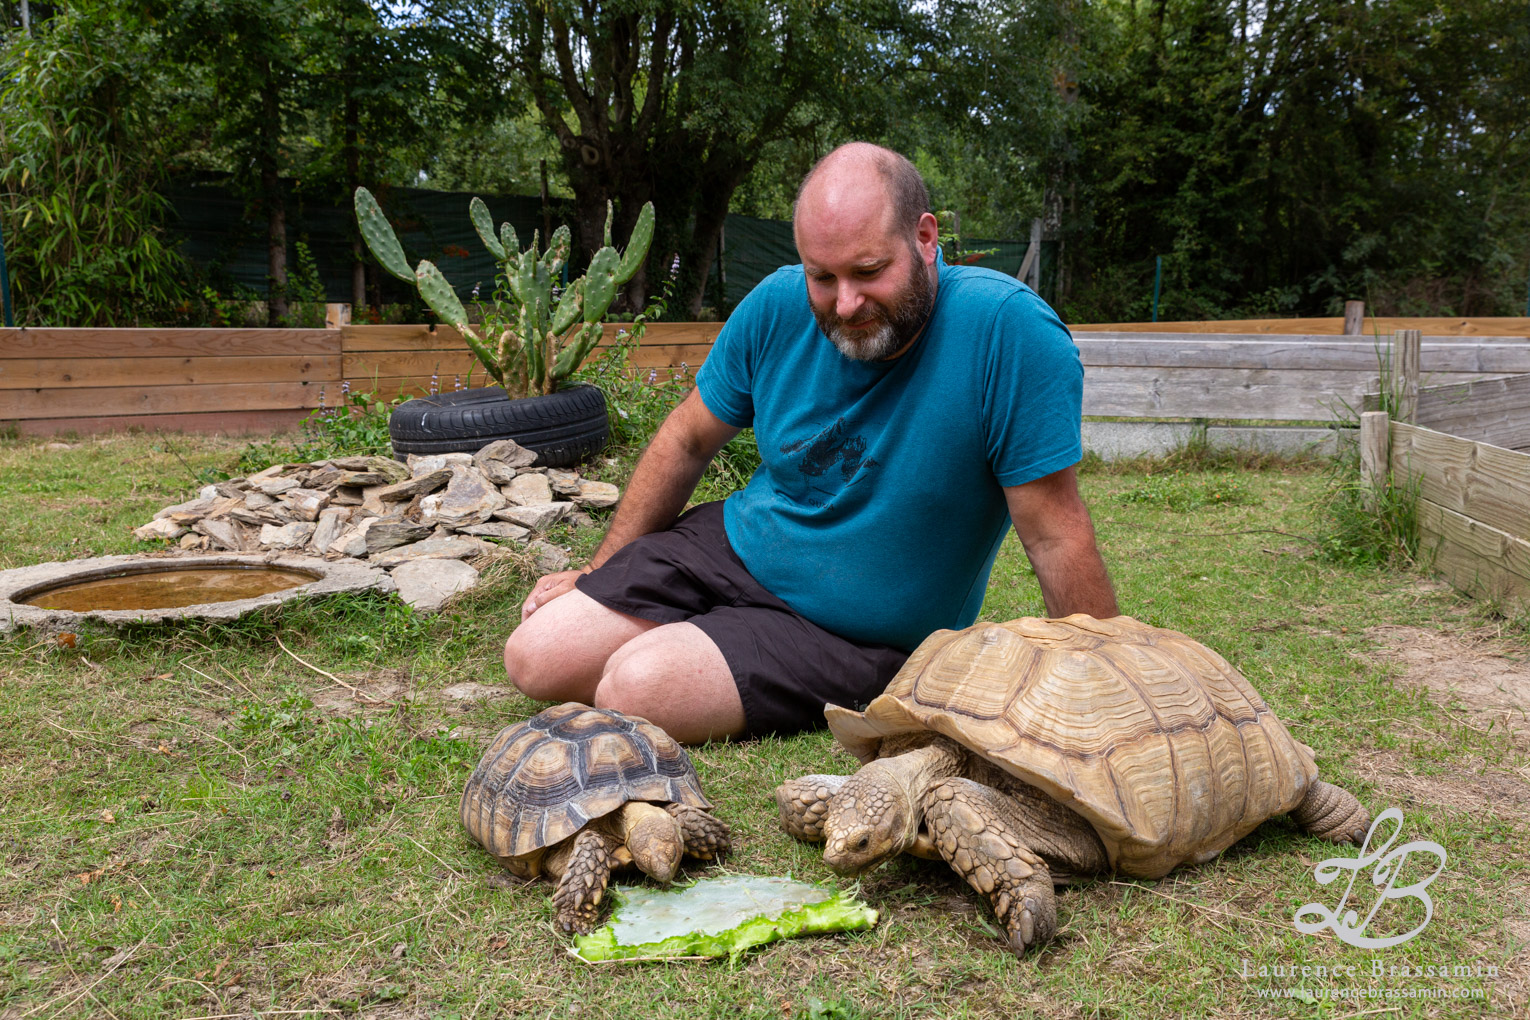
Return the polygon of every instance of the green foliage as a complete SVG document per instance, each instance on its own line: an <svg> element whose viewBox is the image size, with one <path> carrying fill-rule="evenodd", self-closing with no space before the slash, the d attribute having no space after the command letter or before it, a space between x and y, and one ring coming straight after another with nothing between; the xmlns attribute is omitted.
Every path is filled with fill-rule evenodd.
<svg viewBox="0 0 1530 1020"><path fill-rule="evenodd" d="M187 266L163 232L168 203L155 189L163 177L169 141L163 131L164 110L156 108L163 68L157 59L152 31L129 9L101 0L60 7L29 36L20 33L0 38L0 212L18 326L133 326L175 321L175 309L193 298Z"/></svg>
<svg viewBox="0 0 1530 1020"><path fill-rule="evenodd" d="M653 204L644 204L623 255L610 245L613 210L608 202L604 245L593 255L585 275L564 285L554 307L555 287L570 255L571 235L566 225L557 229L541 252L536 232L523 250L510 223L502 223L496 235L486 204L474 196L468 212L479 237L500 267L492 300L481 305L483 334L474 329L452 286L432 263L422 260L411 274L401 247L378 202L367 189L358 187L355 193L356 216L365 240L381 264L397 277L415 282L423 299L442 320L459 331L488 374L512 396L551 394L575 372L602 334L602 323L620 285L629 281L642 265L654 232Z"/></svg>
<svg viewBox="0 0 1530 1020"><path fill-rule="evenodd" d="M342 456L391 456L391 441L388 431L388 421L392 410L408 398L402 393L386 401L373 392L351 392L346 384L342 385L342 402L338 406L317 408L304 419L297 436L255 441L246 446L230 471L221 473L223 478L251 474L278 462L300 463Z"/></svg>
<svg viewBox="0 0 1530 1020"><path fill-rule="evenodd" d="M1318 504L1320 522L1319 551L1326 560L1347 566L1378 565L1408 568L1421 566L1421 536L1419 524L1419 486L1417 481L1408 482L1394 478L1390 473L1380 487L1374 490L1358 481L1358 457L1348 456L1337 461Z"/></svg>
<svg viewBox="0 0 1530 1020"><path fill-rule="evenodd" d="M1139 485L1119 496L1122 501L1159 507L1174 512L1189 512L1210 506L1232 506L1249 505L1256 502L1246 484L1233 474L1216 474L1209 476L1191 476L1175 471L1168 475L1150 475Z"/></svg>

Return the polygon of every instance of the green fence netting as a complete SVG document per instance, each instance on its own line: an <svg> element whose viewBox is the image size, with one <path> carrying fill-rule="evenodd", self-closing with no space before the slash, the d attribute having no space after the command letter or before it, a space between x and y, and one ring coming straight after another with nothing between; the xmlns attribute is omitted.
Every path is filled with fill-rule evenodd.
<svg viewBox="0 0 1530 1020"><path fill-rule="evenodd" d="M237 285L264 297L267 273L266 218L258 203L237 195L219 175L180 179L165 190L176 213L170 230L183 241L183 252L208 283L227 295ZM487 299L496 268L473 230L467 212L472 193L393 187L374 189L411 262L424 258L436 262L464 300L469 300L476 285ZM287 201L288 273L298 270L296 244L303 241L313 258L325 300L348 303L352 298L352 227L355 215L349 202L338 206L332 193L316 195L289 181ZM725 311L734 308L759 281L780 267L798 263L791 223L730 214L723 228ZM482 195L496 222L510 221L524 242L544 224L542 201L534 196ZM963 239L966 250L999 249L974 264L1013 276L1019 269L1027 244L1019 241ZM554 198L547 211L553 227L572 220L572 203ZM395 298L406 295L398 281L379 273ZM1043 282L1048 277L1043 249ZM705 293L714 294L715 277Z"/></svg>

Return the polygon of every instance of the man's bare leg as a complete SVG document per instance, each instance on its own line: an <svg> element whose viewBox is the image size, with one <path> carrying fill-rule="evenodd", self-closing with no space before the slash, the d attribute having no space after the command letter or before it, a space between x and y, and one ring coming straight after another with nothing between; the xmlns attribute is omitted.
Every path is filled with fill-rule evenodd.
<svg viewBox="0 0 1530 1020"><path fill-rule="evenodd" d="M611 655L632 639L660 625L612 610L574 589L544 604L523 621L506 642L503 658L509 679L523 694L542 701L595 703L596 691Z"/></svg>
<svg viewBox="0 0 1530 1020"><path fill-rule="evenodd" d="M656 627L629 640L610 656L595 693L595 707L612 708L649 720L683 743L695 743L742 735L746 724L738 689L723 654L708 635L692 623L682 622Z"/></svg>

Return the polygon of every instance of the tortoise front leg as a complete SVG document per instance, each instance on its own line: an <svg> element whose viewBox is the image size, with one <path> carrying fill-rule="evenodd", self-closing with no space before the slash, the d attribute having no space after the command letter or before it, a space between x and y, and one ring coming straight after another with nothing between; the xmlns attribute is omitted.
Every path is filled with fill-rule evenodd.
<svg viewBox="0 0 1530 1020"><path fill-rule="evenodd" d="M702 809L679 803L667 804L667 810L679 823L681 828L685 854L703 860L713 860L728 853L731 848L731 833L727 824Z"/></svg>
<svg viewBox="0 0 1530 1020"><path fill-rule="evenodd" d="M596 827L589 827L575 836L566 856L555 854L543 866L559 880L553 894L553 902L556 912L555 921L562 930L586 935L596 927L601 913L600 906L613 869L630 862L631 858L618 838Z"/></svg>
<svg viewBox="0 0 1530 1020"><path fill-rule="evenodd" d="M830 801L849 777L845 776L813 774L782 783L776 788L775 795L779 809L782 828L796 838L813 842L824 841L823 823Z"/></svg>
<svg viewBox="0 0 1530 1020"><path fill-rule="evenodd" d="M999 922L1005 927L1012 950L1019 956L1033 944L1051 939L1056 930L1056 904L1052 877L1046 863L1027 847L1025 839L1012 822L1022 818L1013 799L991 788L961 777L941 781L926 794L922 804L925 826L942 857L968 884L988 899Z"/></svg>

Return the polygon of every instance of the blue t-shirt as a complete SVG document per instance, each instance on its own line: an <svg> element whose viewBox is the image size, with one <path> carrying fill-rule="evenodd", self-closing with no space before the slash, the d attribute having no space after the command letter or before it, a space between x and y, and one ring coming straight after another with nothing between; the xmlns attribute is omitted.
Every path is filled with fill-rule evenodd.
<svg viewBox="0 0 1530 1020"><path fill-rule="evenodd" d="M941 265L933 317L910 350L890 362L858 362L842 355L819 329L810 309L802 266L784 267L760 283L731 315L696 377L700 395L712 414L734 427L754 427L763 462L746 487L725 501L725 526L729 540L749 571L765 588L815 624L852 640L911 649L936 629L968 627L979 613L994 558L1010 524L1002 487L1019 485L1075 464L1081 456L1082 367L1070 334L1048 305L1018 281L988 269Z"/></svg>

